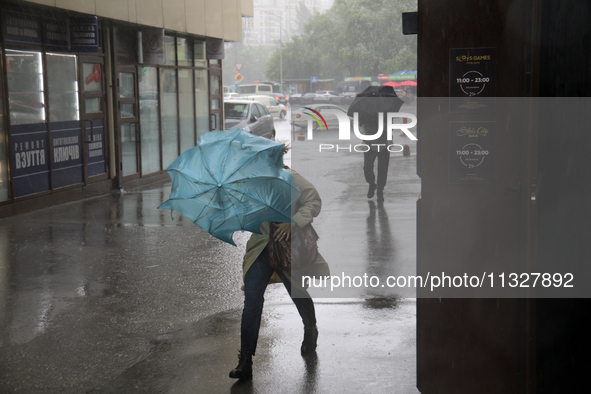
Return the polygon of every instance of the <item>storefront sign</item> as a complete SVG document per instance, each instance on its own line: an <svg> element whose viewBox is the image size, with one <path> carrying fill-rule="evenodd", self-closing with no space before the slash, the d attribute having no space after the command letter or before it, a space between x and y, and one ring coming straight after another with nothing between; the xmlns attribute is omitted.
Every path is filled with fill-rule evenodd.
<svg viewBox="0 0 591 394"><path fill-rule="evenodd" d="M165 33L164 29L142 29L142 48L143 64L166 64L165 41Z"/></svg>
<svg viewBox="0 0 591 394"><path fill-rule="evenodd" d="M344 81L346 82L353 81L360 81L364 80L371 81L371 77L345 77Z"/></svg>
<svg viewBox="0 0 591 394"><path fill-rule="evenodd" d="M206 45L207 59L224 59L224 39L218 39L208 38L206 41Z"/></svg>
<svg viewBox="0 0 591 394"><path fill-rule="evenodd" d="M42 24L44 32L44 41L46 50L63 51L70 51L70 37L68 21L66 20L44 19Z"/></svg>
<svg viewBox="0 0 591 394"><path fill-rule="evenodd" d="M106 173L104 142L104 132L103 119L93 119L91 128L86 130L86 135L87 163L87 175L90 177Z"/></svg>
<svg viewBox="0 0 591 394"><path fill-rule="evenodd" d="M467 49L450 49L450 56L449 90L450 102L450 112L459 113L489 113L495 111L496 84L496 65L497 59L496 52L496 48L471 48Z"/></svg>
<svg viewBox="0 0 591 394"><path fill-rule="evenodd" d="M11 12L7 12L3 14L2 23L2 27L4 42L7 44L28 44L41 45L41 27L40 20L33 16L27 14Z"/></svg>
<svg viewBox="0 0 591 394"><path fill-rule="evenodd" d="M52 158L53 188L58 188L76 184L83 182L83 168L82 133L80 121L66 121L62 122L51 122L51 126Z"/></svg>
<svg viewBox="0 0 591 394"><path fill-rule="evenodd" d="M96 16L89 17L70 17L70 27L71 49L74 52L97 52L99 44L98 25L98 20Z"/></svg>
<svg viewBox="0 0 591 394"><path fill-rule="evenodd" d="M50 177L49 174L49 158L46 123L38 123L36 124L16 125L10 126L10 136L12 155L12 168L14 192L15 197L20 197L49 190Z"/></svg>
<svg viewBox="0 0 591 394"><path fill-rule="evenodd" d="M416 78L415 74L390 74L387 78L391 81L400 81L411 80L415 80Z"/></svg>
<svg viewBox="0 0 591 394"><path fill-rule="evenodd" d="M494 184L495 129L495 122L479 121L472 122L450 122L449 127L450 143L449 141L450 156L449 175L451 184Z"/></svg>

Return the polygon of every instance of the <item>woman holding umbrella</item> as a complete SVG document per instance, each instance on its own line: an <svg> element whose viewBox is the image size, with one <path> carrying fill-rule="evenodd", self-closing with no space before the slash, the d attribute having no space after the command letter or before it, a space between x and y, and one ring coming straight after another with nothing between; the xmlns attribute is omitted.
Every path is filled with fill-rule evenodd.
<svg viewBox="0 0 591 394"><path fill-rule="evenodd" d="M241 325L241 347L238 366L230 372L230 377L248 379L252 377L252 358L256 349L266 286L274 275L282 281L301 315L304 326L304 339L301 348L303 354L315 351L318 334L313 301L303 286L302 276L321 277L329 275L328 265L319 254L304 261L303 268L291 267L291 271L277 270L271 267L268 246L272 232L274 243L289 240L293 228L306 228L320 212L321 200L314 186L295 171L285 169L282 163L286 145L256 136L244 130L237 129L223 132L209 132L200 137L195 147L187 150L167 168L172 180L171 198L160 205L160 209L176 210L216 238L233 245L232 234L237 231L249 231L253 234L248 242L243 263L245 299ZM283 266L288 266L296 260L291 258Z"/></svg>
<svg viewBox="0 0 591 394"><path fill-rule="evenodd" d="M324 276L329 275L328 265L319 254L315 261L301 270L284 271L272 269L270 262L268 244L270 240L270 233L273 229L273 237L275 241L281 241L291 236L292 228L296 227L303 228L311 223L321 210L321 199L315 187L297 172L290 170L293 182L300 189L301 194L293 210L292 223L273 224L269 222L262 223L260 227L261 234L253 233L247 244L243 265L245 298L241 324L241 346L238 366L229 373L230 378L248 379L252 378L252 358L255 354L257 343L263 307L265 289L273 276L277 275L290 295L302 319L304 327L304 337L301 347L301 354L313 353L316 349L318 334L314 304L307 291L302 286L301 277L305 275L310 276Z"/></svg>

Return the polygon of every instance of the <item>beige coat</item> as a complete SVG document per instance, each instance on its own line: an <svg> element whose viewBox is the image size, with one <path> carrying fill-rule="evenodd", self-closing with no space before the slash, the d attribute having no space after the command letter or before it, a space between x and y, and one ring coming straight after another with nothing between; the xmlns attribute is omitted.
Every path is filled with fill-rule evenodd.
<svg viewBox="0 0 591 394"><path fill-rule="evenodd" d="M301 191L301 195L298 201L297 211L293 215L292 219L295 224L301 228L313 222L313 218L319 215L321 208L321 199L317 191L313 185L303 177L293 170L289 169L292 179ZM265 222L260 225L261 234L253 233L247 244L243 264L243 275L246 275L246 273L266 246L269 241L270 222ZM322 256L319 254L314 263L300 270L284 271L285 275L289 278L292 284L300 288L302 287L301 276L311 276L322 277L330 274L328 265ZM275 273L270 282L276 282L280 280Z"/></svg>

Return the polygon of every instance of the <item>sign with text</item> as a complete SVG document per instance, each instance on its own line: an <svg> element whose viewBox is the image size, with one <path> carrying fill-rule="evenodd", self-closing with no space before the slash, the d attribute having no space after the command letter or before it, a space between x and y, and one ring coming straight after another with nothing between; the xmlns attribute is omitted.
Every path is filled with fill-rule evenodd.
<svg viewBox="0 0 591 394"><path fill-rule="evenodd" d="M47 125L44 123L35 123L37 124L13 125L10 128L10 139L12 155L12 168L14 191L14 196L18 198L24 196L50 190L49 158Z"/></svg>
<svg viewBox="0 0 591 394"><path fill-rule="evenodd" d="M44 39L45 47L47 50L68 51L70 50L70 39L69 24L67 20L49 19L43 19Z"/></svg>
<svg viewBox="0 0 591 394"><path fill-rule="evenodd" d="M2 23L3 39L6 44L28 44L41 45L41 26L39 18L23 13L7 12L3 14Z"/></svg>
<svg viewBox="0 0 591 394"><path fill-rule="evenodd" d="M98 20L96 16L92 16L88 17L70 17L70 28L71 50L74 52L97 52L99 44L98 24Z"/></svg>
<svg viewBox="0 0 591 394"><path fill-rule="evenodd" d="M449 84L450 112L457 113L488 113L495 112L496 82L496 65L497 61L496 48L470 48L466 49L450 49Z"/></svg>
<svg viewBox="0 0 591 394"><path fill-rule="evenodd" d="M82 133L80 121L65 121L61 122L52 122L50 125L51 131L52 153L51 151L53 182L53 189L63 187L83 182L83 164L82 141Z"/></svg>
<svg viewBox="0 0 591 394"><path fill-rule="evenodd" d="M449 172L450 184L490 184L494 183L495 129L495 122L487 121L464 121L462 122L450 122L449 127L449 153L450 157Z"/></svg>
<svg viewBox="0 0 591 394"><path fill-rule="evenodd" d="M224 59L224 40L220 39L208 38L206 41L206 49L207 59Z"/></svg>

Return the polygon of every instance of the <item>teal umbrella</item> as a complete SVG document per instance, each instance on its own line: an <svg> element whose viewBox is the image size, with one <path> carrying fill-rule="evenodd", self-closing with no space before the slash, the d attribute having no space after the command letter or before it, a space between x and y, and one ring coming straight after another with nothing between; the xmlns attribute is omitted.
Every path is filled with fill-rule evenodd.
<svg viewBox="0 0 591 394"><path fill-rule="evenodd" d="M177 211L217 238L233 245L232 234L237 231L247 231L260 233L259 226L264 221L283 222L291 222L291 207L300 196L300 191L291 180L291 175L283 166L284 145L252 134L242 129L238 130L208 132L200 137L196 146L184 152L167 169L172 181L172 188L170 199L160 205L158 209L168 209Z"/></svg>

